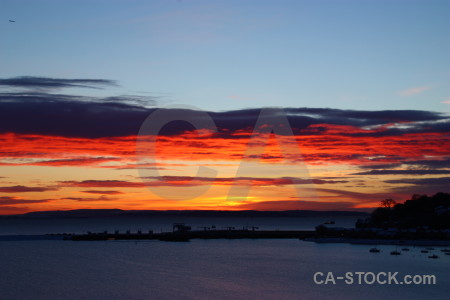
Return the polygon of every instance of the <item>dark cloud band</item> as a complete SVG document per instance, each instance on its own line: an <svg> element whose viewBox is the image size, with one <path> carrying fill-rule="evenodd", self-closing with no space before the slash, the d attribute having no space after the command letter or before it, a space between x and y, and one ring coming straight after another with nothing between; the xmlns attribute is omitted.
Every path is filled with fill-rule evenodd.
<svg viewBox="0 0 450 300"><path fill-rule="evenodd" d="M33 77L17 77L6 79L0 79L0 85L7 88L20 87L32 87L37 89L20 92L8 90L0 94L0 133L13 133L93 138L136 135L145 118L155 111L158 97L148 97L136 96L92 97L49 93L46 89L56 89L72 87L99 87L117 85L114 81L103 79L64 79ZM368 111L346 110L327 108L284 108L287 118L296 135L319 135L329 133L334 125L350 126L361 129L357 131L341 132L343 136L359 137L366 136L378 137L427 132L446 133L450 132L450 119L447 115L435 112L415 110L396 110ZM243 109L223 112L208 112L218 128L218 138L249 138L244 135L232 135L236 130L251 132L261 111L260 109ZM162 135L175 135L194 128L186 122L172 122L163 127ZM373 130L376 126L385 128Z"/></svg>
<svg viewBox="0 0 450 300"><path fill-rule="evenodd" d="M55 78L41 77L23 76L21 77L17 77L4 79L0 79L0 86L6 87L21 88L46 89L52 89L71 88L75 87L90 88L99 88L107 86L116 86L117 84L114 80L98 79L65 79Z"/></svg>

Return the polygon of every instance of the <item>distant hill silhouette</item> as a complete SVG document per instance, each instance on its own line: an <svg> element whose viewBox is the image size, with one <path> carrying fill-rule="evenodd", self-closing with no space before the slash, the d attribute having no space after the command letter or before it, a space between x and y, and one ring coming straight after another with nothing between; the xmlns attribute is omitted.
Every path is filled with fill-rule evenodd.
<svg viewBox="0 0 450 300"><path fill-rule="evenodd" d="M340 216L355 216L366 217L370 214L364 212L346 211L324 211L302 210L276 211L256 211L252 210L238 211L197 210L169 210L165 211L157 210L131 210L109 209L81 209L77 210L57 211L47 211L31 212L19 215L1 216L3 218L82 218L105 217L111 218L130 217L317 217Z"/></svg>

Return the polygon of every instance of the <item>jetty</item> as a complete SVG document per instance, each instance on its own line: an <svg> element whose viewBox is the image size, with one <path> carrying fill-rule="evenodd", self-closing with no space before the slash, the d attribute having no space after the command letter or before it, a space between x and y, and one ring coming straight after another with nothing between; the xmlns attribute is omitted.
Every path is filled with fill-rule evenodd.
<svg viewBox="0 0 450 300"><path fill-rule="evenodd" d="M67 235L66 238L75 241L115 240L150 240L173 241L188 241L192 239L303 239L315 236L315 230L258 230L257 227L244 227L240 229L236 229L235 227L227 227L223 229L213 229L206 227L201 230L191 230L191 227L186 225L183 223L175 223L171 232L154 233L153 231L143 232L140 231L136 232L128 232L121 233L117 231L113 233L104 232L96 233L92 233Z"/></svg>

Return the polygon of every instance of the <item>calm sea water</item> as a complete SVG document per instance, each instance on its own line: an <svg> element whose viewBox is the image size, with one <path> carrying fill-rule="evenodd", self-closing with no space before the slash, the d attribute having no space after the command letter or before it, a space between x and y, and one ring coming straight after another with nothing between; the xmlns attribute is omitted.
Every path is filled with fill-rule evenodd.
<svg viewBox="0 0 450 300"><path fill-rule="evenodd" d="M291 239L279 240L194 240L190 242L130 241L107 241L85 242L61 241L16 241L0 242L0 299L221 299L414 299L446 299L450 291L450 256L441 255L438 246L433 252L439 255L439 259L429 259L427 254L420 253L421 248L410 247L410 251L394 257L388 254L395 246L382 245L382 253L374 254L367 251L372 246L341 244L319 244ZM412 274L431 274L437 277L437 285L362 285L339 282L335 285L316 285L313 280L314 272L334 272L338 277L346 272L370 271L375 272L397 272L401 275ZM71 225L66 219L66 229L77 229L77 221ZM35 233L43 229L35 225ZM270 220L259 220L268 225ZM103 230L106 224L97 224ZM7 225L2 223L2 233ZM231 224L233 220L223 220ZM159 226L169 226L162 222ZM120 224L110 224L120 228ZM22 224L21 231L27 227Z"/></svg>

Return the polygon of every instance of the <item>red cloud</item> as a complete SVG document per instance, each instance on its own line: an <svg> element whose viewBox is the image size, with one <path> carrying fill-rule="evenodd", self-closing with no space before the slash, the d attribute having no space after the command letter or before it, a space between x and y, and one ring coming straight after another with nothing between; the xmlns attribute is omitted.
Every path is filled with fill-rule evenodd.
<svg viewBox="0 0 450 300"><path fill-rule="evenodd" d="M82 191L79 191L83 193L96 194L105 194L112 195L123 194L123 193L119 191L107 190L86 190Z"/></svg>
<svg viewBox="0 0 450 300"><path fill-rule="evenodd" d="M97 198L91 198L73 197L67 197L62 199L67 200L71 200L81 202L99 202L108 201L117 200L115 199L109 198L105 196L101 196Z"/></svg>
<svg viewBox="0 0 450 300"><path fill-rule="evenodd" d="M49 202L54 200L52 199L48 199L32 200L28 200L22 199L18 197L0 197L0 206L7 205L27 204L44 203Z"/></svg>
<svg viewBox="0 0 450 300"><path fill-rule="evenodd" d="M52 187L28 187L20 185L15 185L17 186L1 187L0 188L0 192L7 193L15 193L34 192L42 192L54 190L56 189Z"/></svg>
<svg viewBox="0 0 450 300"><path fill-rule="evenodd" d="M112 188L116 187L131 188L140 188L145 186L142 182L135 182L116 180L85 180L83 181L61 181L59 182L61 186L72 187L107 187Z"/></svg>
<svg viewBox="0 0 450 300"><path fill-rule="evenodd" d="M302 157L286 157L290 161L297 161L301 159L310 164L329 164L350 163L359 164L388 161L392 162L396 159L420 159L426 156L450 156L450 138L449 133L413 133L397 135L364 135L368 133L378 133L388 129L380 127L375 130L364 130L357 127L321 124L311 125L298 133L297 138L298 144L291 147L299 147L302 153ZM99 138L95 139L79 138L56 137L33 135L3 134L0 138L2 145L0 156L3 160L0 164L9 165L86 166L97 166L103 163L116 162L121 164L112 167L128 166L131 162L135 162L136 136L113 138ZM231 161L238 161L242 159L248 142L249 130L243 139L242 132L238 132L223 134L215 134L200 137L190 131L179 135L159 137L157 143L157 158L162 165L165 160L175 160L200 161L204 160ZM264 162L278 163L285 159L281 154L276 139L271 139L262 158ZM23 158L40 160L23 162ZM321 134L315 133L320 128ZM350 136L361 133L361 136Z"/></svg>
<svg viewBox="0 0 450 300"><path fill-rule="evenodd" d="M341 180L306 179L302 178L290 177L273 178L255 177L220 177L216 178L183 176L163 176L159 177L145 177L148 181L144 183L148 186L192 186L212 184L217 185L235 185L233 184L242 185L265 186L276 186L302 184L325 184L346 183L349 181Z"/></svg>

